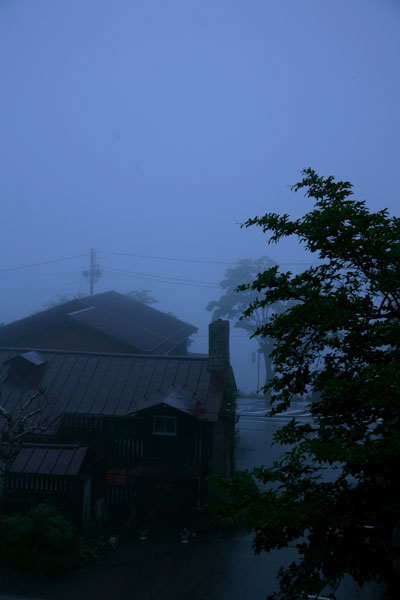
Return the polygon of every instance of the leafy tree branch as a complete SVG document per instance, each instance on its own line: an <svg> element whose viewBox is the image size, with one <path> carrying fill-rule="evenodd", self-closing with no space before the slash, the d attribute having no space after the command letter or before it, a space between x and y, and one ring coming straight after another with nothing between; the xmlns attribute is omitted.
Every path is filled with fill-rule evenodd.
<svg viewBox="0 0 400 600"><path fill-rule="evenodd" d="M268 243L276 243L285 237L294 236L322 262L298 275L280 271L276 265L270 265L240 287L241 292L257 294L243 312L248 320L279 302L286 307L261 322L254 320L254 335L273 344L271 355L275 369L273 379L263 388L271 394L272 413L289 407L293 397L311 394L310 409L312 423L302 424L294 419L274 435L274 443L292 445L271 468L260 467L223 484L228 492L228 503L214 509L219 519L240 523L254 533L253 549L256 553L295 544L300 558L279 573L280 591L270 598L301 599L320 592L333 598L339 582L346 573L361 585L370 580L385 582L390 599L398 597L400 577L400 480L398 473L400 455L400 219L389 215L386 209L371 213L363 202L353 200L351 183L318 176L313 169L304 169L301 182L292 187L294 191L305 190L308 197L314 199L314 209L299 219L268 213L248 220L242 227L258 226L269 236ZM323 475L327 468L332 476L327 480Z"/></svg>

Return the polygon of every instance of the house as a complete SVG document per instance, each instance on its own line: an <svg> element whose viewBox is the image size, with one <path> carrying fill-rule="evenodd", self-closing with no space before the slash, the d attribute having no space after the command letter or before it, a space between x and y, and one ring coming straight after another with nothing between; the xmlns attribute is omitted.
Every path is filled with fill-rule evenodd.
<svg viewBox="0 0 400 600"><path fill-rule="evenodd" d="M54 500L57 504L79 507L79 522L87 529L89 522L103 519L107 513L120 521L120 525L187 518L195 506L202 504L208 496L206 476L216 473L229 477L234 469L234 440L236 387L229 361L229 321L218 320L209 325L209 355L189 356L132 354L14 348L0 348L0 359L5 375L2 391L2 406L11 413L27 395L39 387L45 388L46 402L42 412L48 426L45 432L34 432L11 464L7 479L8 491L15 504Z"/></svg>
<svg viewBox="0 0 400 600"><path fill-rule="evenodd" d="M186 355L187 351L188 338L197 331L197 328L174 317L125 295L112 291L83 298L75 299L9 324L0 328L0 346L8 347L44 349L75 350L90 352L105 352L162 355Z"/></svg>

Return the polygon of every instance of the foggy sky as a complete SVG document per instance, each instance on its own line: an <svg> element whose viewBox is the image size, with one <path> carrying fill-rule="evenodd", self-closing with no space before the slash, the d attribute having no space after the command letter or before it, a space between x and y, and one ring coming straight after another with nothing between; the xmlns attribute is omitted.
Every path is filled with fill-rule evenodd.
<svg viewBox="0 0 400 600"><path fill-rule="evenodd" d="M89 266L89 248L96 248L101 265L131 272L118 274L105 270L94 291L148 289L160 300L157 306L201 328L192 350L207 351L207 303L220 295L218 288L167 284L133 276L133 272L218 283L229 265L186 263L156 259L121 256L115 253L229 262L266 255L296 271L311 258L292 240L278 246L268 246L259 230L241 230L238 224L253 216L272 211L300 216L312 208L312 202L288 188L300 179L300 170L311 165L319 174L352 181L356 195L374 211L387 206L392 214L399 214L397 183L400 148L400 4L395 0L115 0L2 0L0 7L0 183L1 203L0 270L77 255L82 257L49 265L1 273L1 321L8 322L28 315L59 294L88 293L88 283L80 273ZM233 330L232 344L233 362L240 384L249 385L249 357L245 331Z"/></svg>

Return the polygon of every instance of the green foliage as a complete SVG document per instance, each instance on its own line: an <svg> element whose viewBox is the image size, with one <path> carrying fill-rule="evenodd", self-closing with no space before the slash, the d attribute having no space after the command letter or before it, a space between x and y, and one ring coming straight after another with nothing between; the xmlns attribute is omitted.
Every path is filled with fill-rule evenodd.
<svg viewBox="0 0 400 600"><path fill-rule="evenodd" d="M223 317L235 320L235 326L244 329L250 333L253 333L255 329L254 325L259 325L265 322L269 308L248 316L248 318L240 320L240 317L248 306L257 299L257 292L249 287L238 294L237 288L245 282L252 282L260 272L262 272L267 268L272 267L275 263L267 257L262 257L256 260L243 259L238 262L236 267L227 269L224 280L220 283L223 293L219 300L211 301L207 306L207 311L213 311L213 319L218 319Z"/></svg>
<svg viewBox="0 0 400 600"><path fill-rule="evenodd" d="M245 330L257 339L260 351L263 355L266 369L266 383L271 380L273 369L271 361L271 354L273 347L272 337L268 336L259 336L255 333L273 314L281 312L285 308L285 304L278 301L272 304L263 306L260 304L251 312L244 314L246 309L257 302L258 291L250 285L246 286L242 285L246 281L250 283L266 269L276 265L273 261L264 256L256 260L244 259L238 262L236 268L230 268L226 271L225 278L220 284L223 293L219 300L213 300L206 307L208 311L213 311L212 319L226 318L234 321L234 326Z"/></svg>
<svg viewBox="0 0 400 600"><path fill-rule="evenodd" d="M400 218L389 216L386 209L371 214L363 202L351 200L351 183L320 177L311 169L305 169L302 181L292 188L296 191L306 187L306 195L316 200L314 210L297 220L271 213L247 221L243 226L257 225L270 234L269 244L294 234L322 262L297 275L271 267L240 289L257 292L258 298L244 311L247 317L278 302L292 302L290 308L259 325L255 335L275 341L272 354L276 375L264 390L270 392L273 404L272 414L289 407L294 398L311 396L310 411L313 417L313 427L293 420L275 435L276 442L292 446L271 468L260 467L224 485L230 499L224 506L214 509L214 514L222 519L242 524L255 533L253 546L256 553L297 544L299 559L280 572L280 592L270 598L298 599L330 589L334 598L334 589L345 574L349 574L360 584L373 580L386 582L394 599L399 585L399 566L400 479L398 475L400 460ZM322 477L325 468L330 468L333 477L328 481Z"/></svg>
<svg viewBox="0 0 400 600"><path fill-rule="evenodd" d="M96 550L94 546L78 538L74 526L51 506L46 504L38 504L25 514L7 515L0 515L0 560L23 570L44 576L54 576L60 573L86 564L92 561L96 555Z"/></svg>
<svg viewBox="0 0 400 600"><path fill-rule="evenodd" d="M151 290L133 290L127 293L126 292L126 296L143 303L149 305L151 305L156 303L159 301L150 295Z"/></svg>
<svg viewBox="0 0 400 600"><path fill-rule="evenodd" d="M41 310L47 310L63 304L71 301L77 299L84 297L84 294L80 293L76 295L64 293L59 293L54 299L43 303Z"/></svg>

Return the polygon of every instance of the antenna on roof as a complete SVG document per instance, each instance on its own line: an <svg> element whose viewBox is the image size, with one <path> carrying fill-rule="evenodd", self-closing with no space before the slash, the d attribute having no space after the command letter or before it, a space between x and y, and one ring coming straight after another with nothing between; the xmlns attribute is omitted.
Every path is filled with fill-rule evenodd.
<svg viewBox="0 0 400 600"><path fill-rule="evenodd" d="M101 271L100 267L96 262L96 253L92 247L90 257L90 270L85 270L81 273L84 277L89 279L90 290L89 294L91 297L94 293L94 286L95 282L97 282L101 275Z"/></svg>

